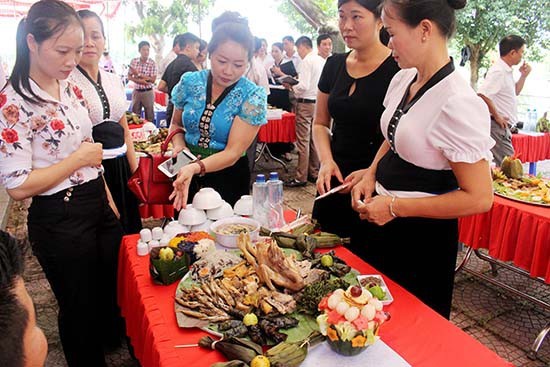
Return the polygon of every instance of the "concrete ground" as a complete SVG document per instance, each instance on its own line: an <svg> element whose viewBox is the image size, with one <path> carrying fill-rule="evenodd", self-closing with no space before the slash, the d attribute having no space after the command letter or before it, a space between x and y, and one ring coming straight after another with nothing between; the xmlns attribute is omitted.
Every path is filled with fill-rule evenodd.
<svg viewBox="0 0 550 367"><path fill-rule="evenodd" d="M533 361L527 358L529 348L539 331L550 322L550 311L543 309L535 304L523 301L501 289L461 271L456 275L451 322L510 362L519 367L550 367L550 336L543 344L538 354L537 359ZM29 254L25 276L27 286L36 306L38 323L45 331L49 345L49 351L46 367L66 367L57 330L57 304L41 269L35 258ZM498 276L500 280L525 290L550 304L550 286L533 281L506 270L500 270ZM315 189L311 183L304 187L290 189L285 187L285 204L292 209L301 209L305 213L311 212ZM11 204L7 227L8 231L22 240L27 237L26 226L26 202L19 202ZM108 366L124 367L139 366L131 358L125 346L108 355ZM290 172L286 172L275 162L260 158L255 170L263 173L278 169L283 179L291 178L296 164L296 155L290 165ZM489 265L473 258L467 266L489 273ZM539 162L539 169L546 177L550 177L550 161ZM150 226L157 223L149 220L144 223ZM465 256L461 251L460 256Z"/></svg>

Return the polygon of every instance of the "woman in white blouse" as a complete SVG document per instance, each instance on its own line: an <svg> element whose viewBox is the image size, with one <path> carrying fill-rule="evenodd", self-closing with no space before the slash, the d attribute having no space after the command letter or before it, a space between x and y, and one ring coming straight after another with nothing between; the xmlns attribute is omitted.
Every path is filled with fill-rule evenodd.
<svg viewBox="0 0 550 367"><path fill-rule="evenodd" d="M101 164L102 146L92 141L92 126L80 90L65 80L77 64L82 52L83 36L82 24L74 10L64 2L56 0L44 0L32 4L27 16L18 26L16 62L8 84L0 93L0 183L5 186L9 195L16 200L32 198L28 219L28 230L30 242L51 286L59 305L59 333L69 367L106 367L102 343L111 341L108 333L118 318L116 299L116 265L122 230L108 202Z"/></svg>
<svg viewBox="0 0 550 367"><path fill-rule="evenodd" d="M99 62L105 48L105 38L103 25L101 20L97 14L89 10L81 10L77 12L84 26L84 48L79 64L71 74L69 80L79 87L87 104L89 115L93 125L94 140L103 144L103 158L104 176L120 216L120 221L126 233L138 233L142 228L137 199L128 188L127 182L131 175L137 168L137 162L132 139L126 118L127 103L123 85L117 75L102 70L99 66Z"/></svg>
<svg viewBox="0 0 550 367"><path fill-rule="evenodd" d="M456 72L447 51L447 42L455 27L455 10L465 6L466 0L427 0L419 3L409 0L385 0L383 7L382 20L391 38L389 43L393 56L403 70L397 73L391 82L384 102L385 110L381 119L381 129L385 139L372 164L361 181L352 191L353 206L365 221L363 258L382 272L402 285L447 319L450 315L458 237L457 217L488 211L492 204L492 189L489 165L492 157L490 151L494 142L490 137L488 109L467 83Z"/></svg>

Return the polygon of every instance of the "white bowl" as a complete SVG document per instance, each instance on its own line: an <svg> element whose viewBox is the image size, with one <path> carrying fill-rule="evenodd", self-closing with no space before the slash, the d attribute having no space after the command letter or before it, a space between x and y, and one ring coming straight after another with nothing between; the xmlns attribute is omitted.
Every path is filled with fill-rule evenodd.
<svg viewBox="0 0 550 367"><path fill-rule="evenodd" d="M244 195L235 203L234 208L235 215L236 214L243 216L252 216L253 214L253 199L251 195Z"/></svg>
<svg viewBox="0 0 550 367"><path fill-rule="evenodd" d="M214 222L213 220L207 219L204 223L196 225L195 225L190 228L191 232L196 232L201 231L208 232L210 231L210 227Z"/></svg>
<svg viewBox="0 0 550 367"><path fill-rule="evenodd" d="M255 228L249 232L250 234L251 241L256 241L258 237L260 227L260 223L258 221L248 218L239 217L235 216L235 217L226 218L219 220L215 222L210 226L210 230L214 235L217 243L225 247L232 248L237 248L237 240L240 234L220 234L216 232L223 226L229 224L244 224L251 225Z"/></svg>
<svg viewBox="0 0 550 367"><path fill-rule="evenodd" d="M230 204L224 201L222 205L216 208L207 210L206 215L207 213L207 218L213 220L217 220L229 217L232 217L234 214L233 209Z"/></svg>
<svg viewBox="0 0 550 367"><path fill-rule="evenodd" d="M188 204L185 209L182 209L179 214L178 220L179 224L186 226L191 226L201 224L207 220L205 211L195 208L192 204Z"/></svg>
<svg viewBox="0 0 550 367"><path fill-rule="evenodd" d="M164 233L171 239L175 237L177 235L181 233L185 233L190 232L190 230L189 226L183 225L181 224L177 221L172 221L166 225L164 229Z"/></svg>
<svg viewBox="0 0 550 367"><path fill-rule="evenodd" d="M192 204L195 208L204 210L213 209L219 207L223 204L223 200L218 192L211 188L203 188L198 191L193 198Z"/></svg>

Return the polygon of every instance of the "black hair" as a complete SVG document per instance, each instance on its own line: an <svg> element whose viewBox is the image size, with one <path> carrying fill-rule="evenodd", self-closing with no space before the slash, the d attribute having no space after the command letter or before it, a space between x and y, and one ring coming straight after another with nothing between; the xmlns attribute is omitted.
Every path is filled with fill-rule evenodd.
<svg viewBox="0 0 550 367"><path fill-rule="evenodd" d="M300 36L296 41L295 45L297 46L304 45L309 48L312 48L313 46L311 38L310 38L306 36Z"/></svg>
<svg viewBox="0 0 550 367"><path fill-rule="evenodd" d="M23 276L24 265L22 249L21 245L12 237L4 231L0 231L0 331L0 365L14 367L23 367L24 363L24 337L28 324L29 318L29 314L15 293L16 283Z"/></svg>
<svg viewBox="0 0 550 367"><path fill-rule="evenodd" d="M147 41L141 41L140 43L139 41L138 47L138 51L140 51L142 47L147 46L151 47L150 46L150 43Z"/></svg>
<svg viewBox="0 0 550 367"><path fill-rule="evenodd" d="M78 10L77 13L80 19L95 18L99 22L103 38L106 38L104 30L104 26L102 21L100 17L94 12L87 9L81 9L83 10Z"/></svg>
<svg viewBox="0 0 550 367"><path fill-rule="evenodd" d="M382 7L385 0L338 0L338 8L347 3L351 1L354 1L369 11L374 15L376 19L380 19L381 15ZM386 47L389 42L389 38L390 38L388 33L384 27L382 27L379 34L379 38L382 44L386 45Z"/></svg>
<svg viewBox="0 0 550 367"><path fill-rule="evenodd" d="M518 50L522 48L526 43L525 39L519 36L515 35L509 35L505 37L499 42L499 50L500 56L505 56L513 50Z"/></svg>
<svg viewBox="0 0 550 367"><path fill-rule="evenodd" d="M173 40L172 48L176 47L177 44L178 46L179 39L181 36L181 34L179 34L175 36Z"/></svg>
<svg viewBox="0 0 550 367"><path fill-rule="evenodd" d="M282 42L276 42L271 45L274 46L278 48L280 48L278 49L282 52L284 51L283 47L284 47Z"/></svg>
<svg viewBox="0 0 550 367"><path fill-rule="evenodd" d="M188 45L199 43L200 45L200 38L199 38L192 33L188 32L187 32L178 36L177 44L179 45L180 49L181 50L182 50Z"/></svg>
<svg viewBox="0 0 550 367"><path fill-rule="evenodd" d="M455 10L461 9L466 6L466 0L384 0L383 6L385 7L389 5L396 9L398 17L411 27L416 27L422 20L427 19L436 23L440 31L446 38L450 38L454 33L456 26Z"/></svg>
<svg viewBox="0 0 550 367"><path fill-rule="evenodd" d="M30 51L27 42L27 35L32 34L37 45L65 31L70 24L77 24L83 28L81 21L74 9L65 2L57 0L42 0L33 4L30 8L26 18L24 18L19 22L16 35L16 60L9 80L15 92L21 96L26 101L35 104L46 103L46 101L35 93L30 86Z"/></svg>
<svg viewBox="0 0 550 367"><path fill-rule="evenodd" d="M284 40L294 43L294 38L292 36L288 35L286 37L285 35L282 39L282 41L286 41Z"/></svg>
<svg viewBox="0 0 550 367"><path fill-rule="evenodd" d="M233 41L241 45L248 52L248 62L252 59L254 52L254 38L249 28L247 19L243 17L237 12L226 11L212 21L212 28L213 34L208 46L208 51L210 54L214 53L221 44L229 40Z"/></svg>
<svg viewBox="0 0 550 367"><path fill-rule="evenodd" d="M254 37L254 53L256 53L261 49L262 45L262 40L260 38L256 37Z"/></svg>
<svg viewBox="0 0 550 367"><path fill-rule="evenodd" d="M317 46L320 46L322 41L327 40L325 39L330 39L332 42L332 39L329 34L320 34L317 38L316 40Z"/></svg>
<svg viewBox="0 0 550 367"><path fill-rule="evenodd" d="M201 39L200 38L200 42L199 51L202 52L207 48L208 44L205 40Z"/></svg>

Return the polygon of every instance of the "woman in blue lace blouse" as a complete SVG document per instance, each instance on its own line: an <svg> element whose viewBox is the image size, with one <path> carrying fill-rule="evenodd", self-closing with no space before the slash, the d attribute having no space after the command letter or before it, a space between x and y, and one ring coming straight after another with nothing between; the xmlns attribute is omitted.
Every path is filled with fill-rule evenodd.
<svg viewBox="0 0 550 367"><path fill-rule="evenodd" d="M181 168L174 183L174 190L171 196L174 200L174 206L177 210L185 206L188 200L202 187L212 187L221 194L222 198L232 205L243 195L249 193L250 175L245 151L251 144L261 125L266 124L267 97L264 89L257 86L244 77L253 54L253 37L249 30L247 21L237 13L226 12L212 22L213 35L208 47L212 69L184 74L171 93L175 109L170 127L171 131L183 127L186 135L176 135L173 141L175 153L187 148L201 159Z"/></svg>

